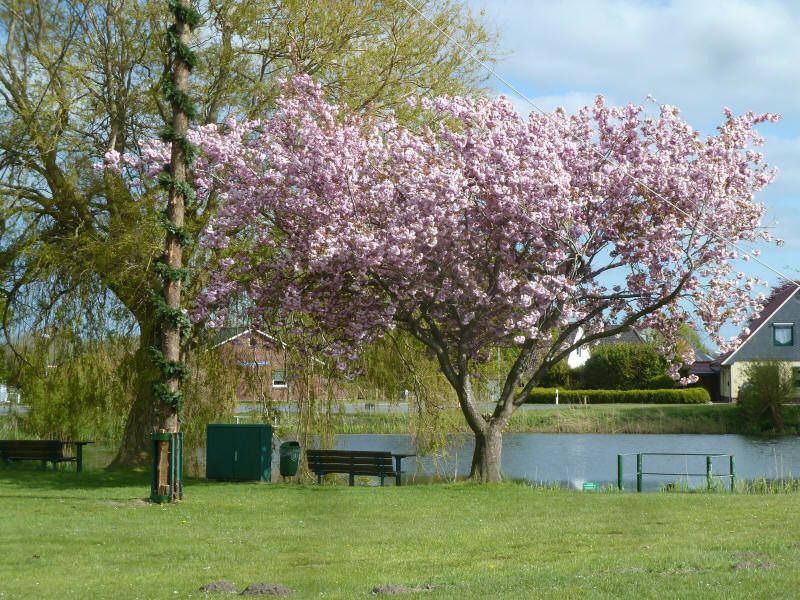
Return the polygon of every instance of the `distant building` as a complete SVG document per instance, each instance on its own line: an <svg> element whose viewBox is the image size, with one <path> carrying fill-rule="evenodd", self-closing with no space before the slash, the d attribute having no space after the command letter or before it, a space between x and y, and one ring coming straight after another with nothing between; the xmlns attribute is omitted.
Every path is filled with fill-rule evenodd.
<svg viewBox="0 0 800 600"><path fill-rule="evenodd" d="M243 326L220 328L211 346L212 351L232 353L232 361L239 370L241 375L237 388L237 402L242 403L256 403L266 399L279 404L297 401L310 395L320 399L327 398L331 392L336 399L345 398L343 388L338 382L332 381L324 375L324 364L321 360L314 358L301 361L292 355L285 343L265 332L255 328Z"/></svg>
<svg viewBox="0 0 800 600"><path fill-rule="evenodd" d="M243 372L237 387L237 401L242 402L250 402L266 396L277 402L283 402L289 400L289 384L287 364L288 353L284 344L269 334L258 329L242 326L244 327L224 327L219 330L211 349L220 352L232 352L234 364Z"/></svg>
<svg viewBox="0 0 800 600"><path fill-rule="evenodd" d="M761 312L752 319L748 326L749 332L737 349L720 357L718 362L720 367L720 394L723 400L736 401L741 387L745 382L744 370L748 363L766 361L778 361L787 364L791 369L795 390L795 397L800 399L800 330L800 298L798 285L792 282L775 289Z"/></svg>
<svg viewBox="0 0 800 600"><path fill-rule="evenodd" d="M708 391L712 402L719 402L723 400L720 389L720 369L719 360L705 352L695 349L695 362L689 367L689 374L697 376L699 385L703 387ZM724 401L730 401L727 397Z"/></svg>

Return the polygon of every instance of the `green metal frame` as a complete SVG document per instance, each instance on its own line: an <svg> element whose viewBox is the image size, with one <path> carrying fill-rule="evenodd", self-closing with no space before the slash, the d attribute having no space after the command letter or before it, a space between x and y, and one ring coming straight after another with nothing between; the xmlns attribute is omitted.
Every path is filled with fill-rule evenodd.
<svg viewBox="0 0 800 600"><path fill-rule="evenodd" d="M644 475L667 476L687 476L706 477L707 487L711 489L714 477L722 478L729 477L730 491L734 493L736 477L734 455L728 454L684 453L628 453L628 454L617 454L618 487L620 491L624 490L623 476L624 472L624 456L636 456L636 470L637 492L642 492ZM704 456L706 460L706 473L694 473L680 472L676 473L660 472L648 472L643 470L644 456ZM729 469L728 473L717 474L713 472L713 461L714 457L728 457L728 463Z"/></svg>
<svg viewBox="0 0 800 600"><path fill-rule="evenodd" d="M183 432L168 433L154 432L152 436L151 488L150 500L157 503L167 503L183 499L183 444L184 436ZM168 494L158 494L158 443L164 441L169 442L168 455Z"/></svg>

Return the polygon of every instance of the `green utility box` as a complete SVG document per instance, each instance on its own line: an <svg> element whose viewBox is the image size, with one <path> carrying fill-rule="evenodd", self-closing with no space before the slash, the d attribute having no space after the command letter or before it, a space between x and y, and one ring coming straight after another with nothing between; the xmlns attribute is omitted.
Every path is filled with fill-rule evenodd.
<svg viewBox="0 0 800 600"><path fill-rule="evenodd" d="M272 442L272 427L264 424L208 424L207 430L206 475L207 479L249 481L271 481Z"/></svg>

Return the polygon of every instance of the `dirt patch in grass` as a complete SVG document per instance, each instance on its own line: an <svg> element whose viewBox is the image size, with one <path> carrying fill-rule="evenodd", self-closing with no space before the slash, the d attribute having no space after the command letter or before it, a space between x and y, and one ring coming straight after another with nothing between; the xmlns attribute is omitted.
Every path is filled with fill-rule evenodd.
<svg viewBox="0 0 800 600"><path fill-rule="evenodd" d="M225 580L221 580L213 582L204 585L199 588L199 591L206 593L237 593L237 588L233 583Z"/></svg>
<svg viewBox="0 0 800 600"><path fill-rule="evenodd" d="M765 554L761 552L749 551L742 551L744 552L739 552L734 555L736 562L732 567L733 570L767 570L775 568L777 565L771 561L765 560L767 558Z"/></svg>
<svg viewBox="0 0 800 600"><path fill-rule="evenodd" d="M388 585L375 586L372 591L372 594L387 594L392 595L407 594L432 591L438 587L430 584L414 587L409 587L401 585L387 584Z"/></svg>
<svg viewBox="0 0 800 600"><path fill-rule="evenodd" d="M268 583L256 583L249 586L240 594L246 596L278 596L283 597L293 595L294 591L280 584Z"/></svg>

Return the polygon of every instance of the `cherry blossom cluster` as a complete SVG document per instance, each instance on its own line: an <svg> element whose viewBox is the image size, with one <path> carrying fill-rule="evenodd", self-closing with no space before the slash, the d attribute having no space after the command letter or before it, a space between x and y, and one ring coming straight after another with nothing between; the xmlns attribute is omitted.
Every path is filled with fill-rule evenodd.
<svg viewBox="0 0 800 600"><path fill-rule="evenodd" d="M680 118L677 108L663 105L654 117L638 106L609 107L601 97L571 117L561 110L521 117L506 99L441 98L418 101L430 125L407 128L390 117L374 118L325 101L320 86L304 75L287 82L275 112L262 121L196 129L190 140L202 149L194 183L200 194L218 193L222 207L203 237L205 244L226 256L199 300L193 317L220 321L231 297L246 294L255 317L293 314L307 331L320 331L336 341L333 351L344 360L362 344L399 325L427 339L432 349L456 360L479 360L492 346L540 347L542 360L557 359L568 351L579 326L587 341L612 332L617 324L630 322L662 332L665 353L673 352L681 321L697 321L723 349L736 341L720 339L718 331L723 322L744 323L764 298L751 292L764 282L731 272L736 244L770 238L760 225L763 208L753 196L774 177L755 148L762 142L754 127L777 116L726 113L716 135L702 137ZM154 174L165 159L164 149L152 143L138 165ZM106 157L113 165L134 164L121 157Z"/></svg>

